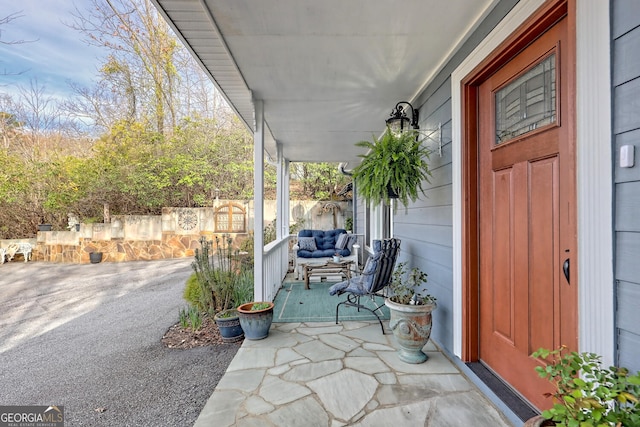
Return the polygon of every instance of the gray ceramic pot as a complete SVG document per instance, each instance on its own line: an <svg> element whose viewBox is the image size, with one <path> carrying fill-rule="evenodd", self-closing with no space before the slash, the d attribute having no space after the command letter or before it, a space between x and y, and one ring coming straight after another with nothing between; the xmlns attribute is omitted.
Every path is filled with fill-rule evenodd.
<svg viewBox="0 0 640 427"><path fill-rule="evenodd" d="M398 352L398 356L403 362L415 364L422 363L426 361L428 357L422 350L428 341L430 337L432 326L432 311L437 307L435 302L430 304L420 305L407 305L394 302L389 299L385 299L385 304L390 310L390 317L389 326L393 333L400 348Z"/></svg>

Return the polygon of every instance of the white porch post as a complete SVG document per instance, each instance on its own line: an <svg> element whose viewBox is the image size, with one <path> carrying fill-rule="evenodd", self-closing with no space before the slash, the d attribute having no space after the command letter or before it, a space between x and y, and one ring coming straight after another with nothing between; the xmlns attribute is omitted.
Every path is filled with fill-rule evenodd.
<svg viewBox="0 0 640 427"><path fill-rule="evenodd" d="M263 100L254 100L255 119L254 134L254 301L263 301L265 294L263 257L264 251L264 236L263 232L264 216L264 111Z"/></svg>
<svg viewBox="0 0 640 427"><path fill-rule="evenodd" d="M611 47L610 32L609 2L580 2L576 3L576 20L577 44L576 48L577 142L578 264L579 268L578 299L579 327L579 350L597 353L603 357L604 367L615 363L615 315L613 257L613 238L612 141L610 51Z"/></svg>
<svg viewBox="0 0 640 427"><path fill-rule="evenodd" d="M283 213L282 209L283 201L283 182L282 148L281 143L277 142L276 145L276 192L276 225L275 223L276 240L280 240L282 238L283 230Z"/></svg>
<svg viewBox="0 0 640 427"><path fill-rule="evenodd" d="M276 218L276 237L278 241L286 237L289 233L289 162L284 159L282 147L280 143L277 143L277 181L276 185L277 193L277 199L276 203L277 207Z"/></svg>
<svg viewBox="0 0 640 427"><path fill-rule="evenodd" d="M285 159L283 162L283 206L282 215L284 223L283 226L283 237L289 236L290 232L290 169L290 161Z"/></svg>

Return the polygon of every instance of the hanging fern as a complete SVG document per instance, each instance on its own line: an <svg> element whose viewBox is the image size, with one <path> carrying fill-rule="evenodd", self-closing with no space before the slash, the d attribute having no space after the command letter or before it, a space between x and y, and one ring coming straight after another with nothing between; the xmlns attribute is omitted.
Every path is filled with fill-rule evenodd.
<svg viewBox="0 0 640 427"><path fill-rule="evenodd" d="M355 145L369 149L368 153L360 156L364 159L353 171L353 176L357 186L358 193L372 206L376 206L381 203L390 204L391 193L395 194L400 202L407 208L410 200L414 202L419 198L420 194L424 195L423 182L430 182L431 173L428 163L430 151L422 145L422 141L417 138L417 131L412 130L396 134L388 128L378 140L373 136L373 141L360 141Z"/></svg>

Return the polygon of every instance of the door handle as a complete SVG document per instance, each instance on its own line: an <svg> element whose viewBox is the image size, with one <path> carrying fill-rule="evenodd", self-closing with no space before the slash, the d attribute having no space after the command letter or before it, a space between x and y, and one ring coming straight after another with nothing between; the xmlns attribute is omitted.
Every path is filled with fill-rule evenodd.
<svg viewBox="0 0 640 427"><path fill-rule="evenodd" d="M570 282L570 259L568 258L564 261L563 266L563 272L566 279L569 284Z"/></svg>

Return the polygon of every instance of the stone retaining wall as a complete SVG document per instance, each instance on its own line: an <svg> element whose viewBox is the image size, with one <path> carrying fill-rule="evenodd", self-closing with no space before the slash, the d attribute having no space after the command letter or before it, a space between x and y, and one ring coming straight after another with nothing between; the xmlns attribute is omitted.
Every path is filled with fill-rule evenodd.
<svg viewBox="0 0 640 427"><path fill-rule="evenodd" d="M60 244L44 244L39 242L33 250L33 260L61 263L90 263L89 254L93 252L103 252L102 262L118 262L138 260L154 260L175 258L192 257L196 248L200 247L200 235L186 235L164 234L161 240L151 240L147 241L135 240L114 239L103 241L97 241L81 238L78 245Z"/></svg>
<svg viewBox="0 0 640 427"><path fill-rule="evenodd" d="M103 252L102 262L115 262L190 257L194 255L194 249L199 248L201 235L213 240L215 235L227 234L233 237L233 247L238 249L244 240L248 239L253 228L253 202L224 200L217 202L215 207L201 208L183 208L167 207L162 209L162 215L113 215L111 223L81 223L79 229L44 231L38 231L36 239L20 239L0 241L0 248L14 242L29 242L33 247L32 260L62 263L90 263L89 254L93 252ZM344 226L344 219L350 211L350 202L338 202L296 201L291 207L291 218L300 222L299 226L306 228L327 229ZM240 208L245 229L238 233L220 232L216 233L216 213L221 208L233 205ZM265 211L272 215L265 214L264 226L270 225L275 216L275 201L265 201ZM233 216L233 223L239 222L239 217Z"/></svg>

